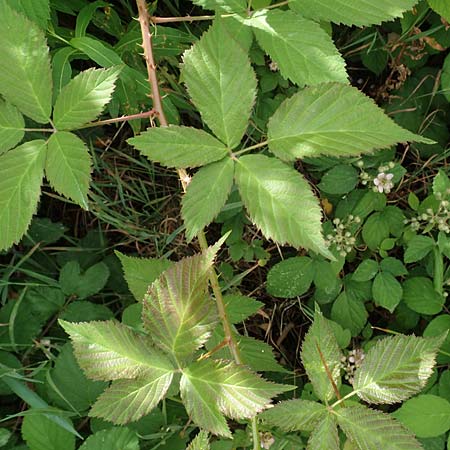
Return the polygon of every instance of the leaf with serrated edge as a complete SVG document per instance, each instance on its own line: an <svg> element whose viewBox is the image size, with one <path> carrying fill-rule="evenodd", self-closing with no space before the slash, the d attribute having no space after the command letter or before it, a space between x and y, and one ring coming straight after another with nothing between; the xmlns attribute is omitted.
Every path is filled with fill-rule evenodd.
<svg viewBox="0 0 450 450"><path fill-rule="evenodd" d="M244 13L247 8L247 4L246 0L193 0L194 4L201 6L205 9L215 10L230 13Z"/></svg>
<svg viewBox="0 0 450 450"><path fill-rule="evenodd" d="M340 350L334 334L328 322L319 311L316 311L313 323L310 327L304 339L301 354L302 362L307 374L313 385L314 390L319 399L326 402L332 399L335 395L332 383L328 376L331 376L334 383L338 390L340 386L341 364L342 353Z"/></svg>
<svg viewBox="0 0 450 450"><path fill-rule="evenodd" d="M226 23L217 17L213 25L192 48L185 52L183 59L182 76L186 84L190 97L208 126L228 147L233 148L239 144L247 128L251 110L255 101L257 82L247 54L233 38L232 34L227 30Z"/></svg>
<svg viewBox="0 0 450 450"><path fill-rule="evenodd" d="M328 414L320 421L312 432L309 438L306 450L340 450L340 444L338 432L337 428L336 423L332 415Z"/></svg>
<svg viewBox="0 0 450 450"><path fill-rule="evenodd" d="M355 4L355 0L294 0L290 2L290 8L298 12L307 17L322 21L330 21L339 24L353 25L362 26L366 25L379 24L384 21L389 21L402 16L407 11L411 10L418 0L378 0L375 2L372 0L358 0Z"/></svg>
<svg viewBox="0 0 450 450"><path fill-rule="evenodd" d="M189 127L172 125L168 127L157 127L151 128L136 137L128 139L128 143L132 145L152 161L158 162L167 167L184 168L202 166L224 158L228 152L224 144L206 132L202 130Z"/></svg>
<svg viewBox="0 0 450 450"><path fill-rule="evenodd" d="M0 157L0 230L0 249L7 249L13 244L18 242L25 233L37 208L40 195L40 189L44 173L46 145L44 140L33 140L26 143L8 152Z"/></svg>
<svg viewBox="0 0 450 450"><path fill-rule="evenodd" d="M160 277L153 282L144 298L142 316L144 326L151 336L156 345L179 360L189 360L195 351L205 343L217 321L217 314L215 306L208 293L208 277L217 251L222 242L220 241L215 245L208 248L205 252L181 260L162 273Z"/></svg>
<svg viewBox="0 0 450 450"><path fill-rule="evenodd" d="M78 449L79 450L139 450L139 439L136 431L127 427L109 427L96 432L88 437Z"/></svg>
<svg viewBox="0 0 450 450"><path fill-rule="evenodd" d="M74 201L86 210L88 209L88 200L87 196L89 188L91 169L91 156L84 142L74 134L69 132L61 131L53 134L48 141L48 147L45 171L48 180L53 188L59 193L69 198Z"/></svg>
<svg viewBox="0 0 450 450"><path fill-rule="evenodd" d="M397 421L387 414L362 406L352 406L350 407L342 408L335 412L338 423L348 438L361 449L368 450L418 450L423 448L412 434Z"/></svg>
<svg viewBox="0 0 450 450"><path fill-rule="evenodd" d="M188 447L187 450L210 450L208 435L204 430L200 430L200 431L197 435L191 442Z"/></svg>
<svg viewBox="0 0 450 450"><path fill-rule="evenodd" d="M113 422L115 424L122 425L131 421L135 421L151 412L164 397L172 381L173 375L173 371L164 373L160 373L134 380L122 380L114 381L109 388L102 393L97 400L90 411L88 416L97 417Z"/></svg>
<svg viewBox="0 0 450 450"><path fill-rule="evenodd" d="M359 397L364 401L377 404L390 404L403 401L422 390L433 371L435 365L437 352L445 337L431 338L397 335L399 336L388 337L378 341L366 354L362 364L355 373L353 387Z"/></svg>
<svg viewBox="0 0 450 450"><path fill-rule="evenodd" d="M6 0L9 5L18 12L22 14L32 21L36 23L42 29L46 30L48 21L50 17L50 4L49 0Z"/></svg>
<svg viewBox="0 0 450 450"><path fill-rule="evenodd" d="M173 369L172 365L167 358L151 345L150 339L136 333L121 323L113 321L99 321L72 323L60 320L60 324L69 335L72 341L75 355L80 366L85 372L87 377L97 380L105 380L130 379L145 375L154 378L165 375Z"/></svg>
<svg viewBox="0 0 450 450"><path fill-rule="evenodd" d="M295 247L303 247L319 253L327 257L332 258L325 244L321 230L321 223L322 213L317 199L312 192L310 187L301 174L277 159L261 155L248 155L241 157L236 163L235 178L242 199L252 221L259 227L266 238L271 239L282 245L287 243Z"/></svg>
<svg viewBox="0 0 450 450"><path fill-rule="evenodd" d="M341 84L331 83L314 87L306 88L284 101L269 121L268 126L269 148L275 155L284 160L292 160L305 157L315 157L320 155L341 156L349 156L372 152L374 149L388 147L399 142L412 141L430 143L431 141L400 127L391 119L368 97L355 88Z"/></svg>
<svg viewBox="0 0 450 450"><path fill-rule="evenodd" d="M251 26L255 32L256 38L261 46L278 65L281 75L300 85L313 85L333 81L347 83L348 77L345 68L345 63L327 32L316 22L304 18L291 11L273 10L264 10L254 14L251 18L244 21L245 24Z"/></svg>
<svg viewBox="0 0 450 450"><path fill-rule="evenodd" d="M15 106L9 103L0 99L0 154L3 153L17 145L22 139L25 133L24 131L25 123L22 115Z"/></svg>
<svg viewBox="0 0 450 450"><path fill-rule="evenodd" d="M229 432L223 427L223 414L234 419L252 418L269 405L272 397L282 392L293 389L292 387L268 382L246 368L227 361L209 360L203 360L192 364L183 370L181 382L181 396L191 417L198 425L215 434L229 436ZM214 412L215 417L212 423L213 417L210 411Z"/></svg>
<svg viewBox="0 0 450 450"><path fill-rule="evenodd" d="M4 0L0 5L0 40L1 44L0 51L0 94L8 101L17 107L23 114L40 123L48 123L50 118L52 97L52 83L49 52L43 31L34 23L10 8Z"/></svg>
<svg viewBox="0 0 450 450"><path fill-rule="evenodd" d="M98 69L92 68L80 73L61 89L59 96L57 97L54 109L53 120L55 127L59 130L66 130L75 129L95 119L103 110L106 104L109 102L115 86L115 82L119 74L119 70L114 67L107 69Z"/></svg>
<svg viewBox="0 0 450 450"><path fill-rule="evenodd" d="M320 403L308 400L295 399L281 402L274 406L274 407L263 412L259 417L270 425L274 425L285 431L312 431L327 413L326 407Z"/></svg>
<svg viewBox="0 0 450 450"><path fill-rule="evenodd" d="M234 168L234 161L230 158L225 158L224 160L216 162L200 169L193 177L188 185L185 196L183 196L181 213L186 227L186 237L188 241L192 240L202 229L211 223L213 219L217 216L226 202L233 184Z"/></svg>
<svg viewBox="0 0 450 450"><path fill-rule="evenodd" d="M137 301L142 301L149 287L161 274L165 270L169 268L172 263L168 260L163 258L141 258L128 256L116 251L115 253L121 262L125 278L129 288Z"/></svg>

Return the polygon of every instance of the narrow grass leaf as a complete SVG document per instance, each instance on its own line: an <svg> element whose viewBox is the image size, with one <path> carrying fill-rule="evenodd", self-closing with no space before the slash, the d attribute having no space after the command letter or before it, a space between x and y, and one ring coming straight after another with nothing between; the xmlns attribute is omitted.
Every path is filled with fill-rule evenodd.
<svg viewBox="0 0 450 450"><path fill-rule="evenodd" d="M194 4L201 6L205 9L215 10L215 11L231 13L244 13L247 8L247 4L246 0L193 0Z"/></svg>

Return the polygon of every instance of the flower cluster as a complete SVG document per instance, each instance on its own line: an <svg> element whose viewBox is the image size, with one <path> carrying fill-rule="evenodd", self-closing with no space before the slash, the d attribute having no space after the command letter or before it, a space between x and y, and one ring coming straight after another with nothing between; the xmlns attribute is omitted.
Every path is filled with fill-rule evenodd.
<svg viewBox="0 0 450 450"><path fill-rule="evenodd" d="M361 170L359 177L362 185L366 185L372 182L374 183L373 190L377 192L389 194L394 186L393 180L394 174L387 172L395 167L395 162L390 162L386 165L379 167L377 176L373 177L367 172L363 168L364 164L365 163L361 160L357 162L357 165Z"/></svg>
<svg viewBox="0 0 450 450"><path fill-rule="evenodd" d="M435 195L439 202L438 207L435 213L432 208L428 208L425 213L420 214L417 216L405 221L406 225L409 222L413 230L417 231L421 228L429 228L427 229L436 228L445 233L450 233L450 202L439 193Z"/></svg>
<svg viewBox="0 0 450 450"><path fill-rule="evenodd" d="M355 224L359 224L361 221L360 217L351 215L348 215L346 222L336 217L333 221L334 229L334 234L328 234L326 237L326 245L329 246L335 245L336 249L340 255L344 257L351 252L356 242L356 238L350 230L350 227Z"/></svg>
<svg viewBox="0 0 450 450"><path fill-rule="evenodd" d="M356 370L360 367L365 357L364 351L361 349L355 349L350 351L349 351L348 355L341 358L341 367L345 373L344 377L352 386L354 381L354 374Z"/></svg>

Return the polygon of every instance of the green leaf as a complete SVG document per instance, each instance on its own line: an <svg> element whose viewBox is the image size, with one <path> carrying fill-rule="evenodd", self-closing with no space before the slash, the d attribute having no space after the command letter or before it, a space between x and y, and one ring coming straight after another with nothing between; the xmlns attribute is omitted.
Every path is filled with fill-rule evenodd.
<svg viewBox="0 0 450 450"><path fill-rule="evenodd" d="M71 407L80 412L88 409L99 395L108 385L104 382L88 380L77 363L73 353L71 344L67 343L62 348L55 362L54 368L50 372L51 384L49 381L49 397L52 402L62 408L66 408Z"/></svg>
<svg viewBox="0 0 450 450"><path fill-rule="evenodd" d="M375 277L379 270L379 265L377 261L369 259L364 259L359 265L352 276L352 280L361 282L368 281Z"/></svg>
<svg viewBox="0 0 450 450"><path fill-rule="evenodd" d="M359 405L339 409L336 413L337 422L349 439L356 445L358 449L373 450L418 450L422 449L421 445L417 442L413 435L398 422L387 414Z"/></svg>
<svg viewBox="0 0 450 450"><path fill-rule="evenodd" d="M310 379L316 394L320 400L327 402L335 396L335 392L332 382L334 383L334 387L339 389L341 380L341 362L342 354L338 345L334 334L328 322L320 312L316 311L313 322L306 335L302 347L301 356L302 362L309 379ZM332 381L328 377L332 377Z"/></svg>
<svg viewBox="0 0 450 450"><path fill-rule="evenodd" d="M143 299L143 323L156 345L179 360L189 360L194 352L207 341L217 320L217 313L215 307L208 293L208 277L217 251L221 241L201 254L183 259L164 271L158 279L153 282Z"/></svg>
<svg viewBox="0 0 450 450"><path fill-rule="evenodd" d="M381 270L385 272L391 273L394 276L401 276L409 274L406 268L401 261L395 258L391 257L386 257L381 261L380 266Z"/></svg>
<svg viewBox="0 0 450 450"><path fill-rule="evenodd" d="M119 74L118 69L114 67L109 69L89 69L80 73L62 88L54 106L54 125L59 130L66 130L75 129L95 119L102 111L107 103L109 102L114 89L115 82Z"/></svg>
<svg viewBox="0 0 450 450"><path fill-rule="evenodd" d="M428 324L423 332L423 337L432 337L441 336L446 333L450 330L450 315L446 314L442 314L433 318ZM450 361L450 335L447 334L446 338L440 348L440 351L437 357L438 364L448 364Z"/></svg>
<svg viewBox="0 0 450 450"><path fill-rule="evenodd" d="M166 394L172 381L173 375L173 370L152 370L152 372L145 373L142 378L131 380L118 380L113 382L99 397L88 414L92 417L96 417L105 419L118 425L122 425L131 421L135 421L148 414L153 410Z"/></svg>
<svg viewBox="0 0 450 450"><path fill-rule="evenodd" d="M200 430L200 431L197 435L191 442L186 450L210 450L208 435L204 430Z"/></svg>
<svg viewBox="0 0 450 450"><path fill-rule="evenodd" d="M0 67L0 94L9 102L18 108L23 114L40 123L48 123L50 118L52 98L52 85L49 52L43 31L34 23L10 8L5 0L0 5L0 40L2 44L0 50L0 59L2 63ZM17 32L17 30L26 30L26 32Z"/></svg>
<svg viewBox="0 0 450 450"><path fill-rule="evenodd" d="M442 309L445 302L443 297L434 290L433 282L429 278L423 277L414 277L405 281L403 285L403 299L407 306L414 311L418 312L420 314L438 314Z"/></svg>
<svg viewBox="0 0 450 450"><path fill-rule="evenodd" d="M345 62L339 53L328 33L317 23L307 19L291 11L275 10L264 10L257 12L250 18L244 21L245 24L251 26L260 45L278 65L281 75L299 85L313 85L333 81L347 83L348 77L345 68Z"/></svg>
<svg viewBox="0 0 450 450"><path fill-rule="evenodd" d="M253 315L260 309L265 305L261 302L247 296L232 294L229 295L225 295L223 299L228 319L232 324L237 324L242 322L249 317Z"/></svg>
<svg viewBox="0 0 450 450"><path fill-rule="evenodd" d="M233 148L238 145L247 128L251 110L255 100L257 82L247 54L233 38L233 34L229 32L224 21L216 17L213 25L191 49L184 53L182 75L194 104L199 110L203 119L208 126L228 147Z"/></svg>
<svg viewBox="0 0 450 450"><path fill-rule="evenodd" d="M82 274L79 263L76 261L68 261L63 267L60 272L59 281L61 288L66 295L74 295L80 299L86 298L99 292L103 289L110 275L110 272L107 265L102 262L96 264L90 267Z"/></svg>
<svg viewBox="0 0 450 450"><path fill-rule="evenodd" d="M115 254L120 260L128 286L137 301L143 300L149 286L160 276L162 272L170 267L171 263L170 260L154 258L140 258L128 256L116 251Z"/></svg>
<svg viewBox="0 0 450 450"><path fill-rule="evenodd" d="M69 198L87 210L88 208L88 200L87 196L89 189L91 166L91 156L84 142L74 134L69 132L60 131L51 135L48 141L48 146L45 171L48 180L53 188L59 193Z"/></svg>
<svg viewBox="0 0 450 450"><path fill-rule="evenodd" d="M59 96L61 90L66 84L70 82L72 75L72 69L70 63L71 58L78 52L70 47L62 47L53 54L52 61L52 76L54 85L53 96L53 101Z"/></svg>
<svg viewBox="0 0 450 450"><path fill-rule="evenodd" d="M235 177L243 202L246 207L253 222L259 227L266 238L271 239L280 244L288 243L295 247L305 247L332 259L331 255L325 244L321 230L321 210L317 199L312 192L310 187L301 174L277 159L261 155L247 155L238 159L236 167Z"/></svg>
<svg viewBox="0 0 450 450"><path fill-rule="evenodd" d="M401 285L390 272L380 272L375 277L372 288L373 298L376 304L388 310L392 313L400 302L403 295L403 290Z"/></svg>
<svg viewBox="0 0 450 450"><path fill-rule="evenodd" d="M113 50L109 48L99 40L86 36L81 37L75 37L70 40L70 45L76 49L79 50L102 67L107 68L124 64L119 55Z"/></svg>
<svg viewBox="0 0 450 450"><path fill-rule="evenodd" d="M308 400L295 399L295 400L282 401L273 407L263 412L260 416L261 419L268 424L276 426L287 432L294 431L311 431L316 427L317 423L323 419L327 414L327 410L325 406L319 403Z"/></svg>
<svg viewBox="0 0 450 450"><path fill-rule="evenodd" d="M53 422L42 414L35 414L25 415L22 425L22 437L26 442L30 450L59 450L63 449L68 450L75 450L75 436L71 433Z"/></svg>
<svg viewBox="0 0 450 450"><path fill-rule="evenodd" d="M395 412L394 416L419 437L424 438L438 436L447 432L450 428L450 402L440 397L433 395L420 395L405 402L400 409Z"/></svg>
<svg viewBox="0 0 450 450"><path fill-rule="evenodd" d="M434 177L432 186L434 195L438 196L440 193L443 197L444 196L448 195L450 187L450 180L446 173L441 169L439 169L438 174Z"/></svg>
<svg viewBox="0 0 450 450"><path fill-rule="evenodd" d="M427 236L419 235L415 235L407 244L407 248L404 255L404 262L409 263L416 262L422 259L426 256L432 251L435 246L435 243L433 239Z"/></svg>
<svg viewBox="0 0 450 450"><path fill-rule="evenodd" d="M226 147L219 141L205 131L189 127L171 125L168 127L157 127L151 128L136 137L128 139L128 143L132 145L151 160L158 162L165 166L180 168L202 166L224 158L228 152Z"/></svg>
<svg viewBox="0 0 450 450"><path fill-rule="evenodd" d="M230 158L226 158L221 161L216 162L200 169L193 177L187 187L186 194L183 196L181 213L186 227L186 239L190 241L219 214L227 199L232 188L234 175L234 161Z"/></svg>
<svg viewBox="0 0 450 450"><path fill-rule="evenodd" d="M315 275L315 269L314 260L308 257L292 257L278 263L273 266L268 272L267 277L266 287L269 294L277 297L286 298L293 298L301 295L308 291Z"/></svg>
<svg viewBox="0 0 450 450"><path fill-rule="evenodd" d="M357 336L361 331L366 323L368 316L364 303L345 292L343 292L338 297L333 304L331 312L331 319L341 325L342 327L350 330L353 336Z"/></svg>
<svg viewBox="0 0 450 450"><path fill-rule="evenodd" d="M181 397L191 418L197 424L206 430L219 435L230 437L231 435L223 417L225 415L233 419L251 418L268 406L272 397L293 387L268 382L249 370L232 362L209 360L202 360L194 363L184 369L180 384Z"/></svg>
<svg viewBox="0 0 450 450"><path fill-rule="evenodd" d="M330 21L339 24L353 25L362 26L366 25L379 24L384 21L389 21L401 16L407 11L411 10L418 0L396 0L393 2L390 0L377 0L377 2L366 1L362 1L355 3L351 0L293 0L290 4L291 9L299 12L305 16L315 20L326 21Z"/></svg>
<svg viewBox="0 0 450 450"><path fill-rule="evenodd" d="M412 336L397 335L379 340L367 353L360 368L355 373L353 386L358 396L366 402L378 404L378 403L389 404L400 402L407 399L418 392L422 390L433 371L438 350L444 338L423 338Z"/></svg>
<svg viewBox="0 0 450 450"><path fill-rule="evenodd" d="M283 102L269 121L268 126L269 148L275 155L284 160L292 160L308 156L315 157L320 155L343 156L357 155L371 152L375 149L388 147L398 142L412 141L425 142L429 141L402 128L390 119L376 104L357 89L353 87L335 83L330 83L314 87L305 88Z"/></svg>
<svg viewBox="0 0 450 450"><path fill-rule="evenodd" d="M27 230L33 215L36 211L40 195L40 189L44 172L46 145L44 140L33 140L25 143L0 157L0 230L0 249L7 249L12 245L20 240Z"/></svg>
<svg viewBox="0 0 450 450"><path fill-rule="evenodd" d="M205 9L227 12L228 13L244 13L247 8L247 4L246 0L193 0L193 3L203 7Z"/></svg>
<svg viewBox="0 0 450 450"><path fill-rule="evenodd" d="M87 438L78 450L139 450L139 439L135 431L125 427L114 427L106 429L97 432Z"/></svg>
<svg viewBox="0 0 450 450"><path fill-rule="evenodd" d="M78 323L72 323L59 320L60 325L70 336L73 344L75 355L79 364L89 378L96 380L105 380L130 379L142 376L157 378L170 372L174 369L168 359L153 348L149 338L135 333L127 327L117 322L111 321L98 321Z"/></svg>
<svg viewBox="0 0 450 450"><path fill-rule="evenodd" d="M25 16L30 20L34 22L41 28L45 31L47 28L47 23L50 17L50 13L49 0L6 0L9 6Z"/></svg>
<svg viewBox="0 0 450 450"><path fill-rule="evenodd" d="M389 230L390 230L389 224L388 222L381 212L375 212L368 218L364 224L362 231L362 236L369 249L376 250L380 246L384 239L388 238L390 234Z"/></svg>
<svg viewBox="0 0 450 450"><path fill-rule="evenodd" d="M23 129L25 127L25 123L22 114L11 104L0 99L0 154L16 146L23 138L25 133Z"/></svg>
<svg viewBox="0 0 450 450"><path fill-rule="evenodd" d="M428 3L431 8L440 15L447 21L449 22L450 20L450 5L447 0L428 0Z"/></svg>
<svg viewBox="0 0 450 450"><path fill-rule="evenodd" d="M335 166L324 174L318 186L320 190L326 193L334 195L346 194L353 190L359 182L359 175L356 169L350 165L342 165L344 164Z"/></svg>
<svg viewBox="0 0 450 450"><path fill-rule="evenodd" d="M320 421L312 432L309 438L308 443L307 450L321 450L325 449L330 450L340 450L340 445L338 432L335 420L332 415L328 414Z"/></svg>

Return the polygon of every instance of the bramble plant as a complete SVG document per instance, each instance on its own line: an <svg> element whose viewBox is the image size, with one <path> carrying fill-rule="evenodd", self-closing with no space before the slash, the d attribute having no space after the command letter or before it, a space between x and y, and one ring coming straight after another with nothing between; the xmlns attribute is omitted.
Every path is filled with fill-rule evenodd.
<svg viewBox="0 0 450 450"><path fill-rule="evenodd" d="M277 4L262 0L193 0L194 4L215 13L198 19L212 22L197 41L178 34L182 49L194 42L182 55L180 78L197 112L194 121L198 127L180 125L169 97L160 94L154 44L161 23L196 19L150 17L145 0L136 0L140 30L133 27L115 51L87 34L87 28L96 10L109 5L95 1L78 15L74 36L58 36L59 30L49 29L49 36L65 43L63 47L51 53L43 29L47 22L29 4L0 0L0 194L0 249L6 250L23 239L37 210L44 175L54 191L88 211L90 207L92 160L81 130L129 121L135 135L126 142L154 163L176 169L184 192L180 209L187 243L197 238L202 252L173 263L166 259L136 258L117 252L129 288L138 303L126 309L121 322L108 316L93 320L65 318L58 321L71 340L76 359L95 395L80 406L91 418L108 420L118 426L138 421L169 400L182 404L194 425L201 429L188 446L190 450L211 448L210 435L237 439L239 428L228 422L248 423L252 441L243 439L242 447L282 449L278 428L289 437L292 431L306 433L307 444L295 432L291 446L313 450L346 448L400 450L424 448L405 425L414 422L414 408L433 403L432 394L420 395L438 362L447 363L447 339L448 315L433 318L423 337L396 335L370 342L370 349L357 348L345 356L342 350L363 331L370 338L364 301L370 297L378 307L391 313L404 304L410 319L443 311L450 274L443 257L450 257L450 180L442 170L433 180L433 194L421 201L412 192L407 202L415 213L409 217L385 200L406 173L401 164L375 152L404 142L435 145L436 141L396 124L372 99L350 84L345 62L329 33L330 23L362 27L397 19L416 5L418 0L382 1L373 4L344 0L294 0ZM263 259L268 254L260 245L242 246L241 201L252 224L269 241L310 252L283 260L269 269L266 288L271 295L288 299L299 298L315 284L315 310L299 356L312 386L309 397L272 403L276 397L297 387L271 380L285 373L267 344L240 333L235 326L259 310L263 303L224 287L214 261L223 243L234 244L238 260L246 251ZM40 427L68 433L73 441L60 440L67 449L75 448L75 430L69 420L12 377L6 377L8 387L42 414L25 418L21 434L32 450L41 450L35 436ZM64 260L57 285L63 292L55 303L63 307L65 296L82 300L101 291L111 272L103 262L82 265ZM264 101L255 60L270 58L270 67L290 89L258 118L253 112ZM311 185L296 165L300 159L326 172L317 187L329 197L348 195L335 211L335 218L322 224L322 207ZM114 427L110 437L104 430L95 432L80 448L85 450L106 448L104 442L137 448L137 439L129 429ZM361 247L377 254L360 262L352 274L338 275ZM204 231L215 219L223 224L223 237L209 247ZM148 78L135 67L136 50L127 55L129 42L141 42ZM409 273L403 262L388 253L398 243L405 246L404 263L419 265L403 284L398 280ZM101 67L82 70L72 78L71 58L90 58ZM358 403L380 405L405 404L392 414ZM428 2L438 13L449 12L438 0ZM140 113L150 90L153 108ZM142 120L150 118L153 126L140 133ZM112 119L97 120L107 105ZM59 391L57 382L54 389L73 411L78 411ZM436 405L450 418L450 405ZM450 420L438 429L442 435L450 429ZM230 201L238 203L237 213L231 211ZM48 12L49 1L39 0ZM8 320L18 311L10 309Z"/></svg>

